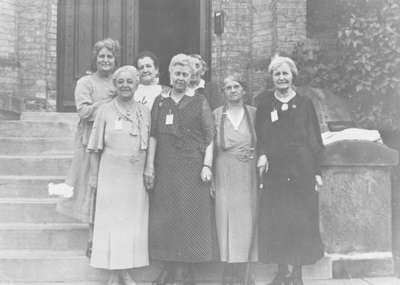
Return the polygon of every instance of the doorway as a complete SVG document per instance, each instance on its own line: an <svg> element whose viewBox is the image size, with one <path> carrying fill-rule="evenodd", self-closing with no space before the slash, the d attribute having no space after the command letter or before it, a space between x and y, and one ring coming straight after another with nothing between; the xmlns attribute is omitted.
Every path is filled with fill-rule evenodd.
<svg viewBox="0 0 400 285"><path fill-rule="evenodd" d="M201 12L206 1L192 0L139 0L139 51L148 50L153 52L159 57L160 63L160 84L169 85L168 67L171 57L179 53L195 54L201 54L209 64L209 57L201 47L208 43L201 41L205 27L204 23L210 18L201 19Z"/></svg>
<svg viewBox="0 0 400 285"><path fill-rule="evenodd" d="M168 65L172 56L180 52L187 53L198 53L210 64L210 30L211 0L102 0L80 1L58 0L57 45L57 112L75 112L74 88L77 80L90 69L91 61L91 51L94 43L99 40L110 37L119 41L121 45L121 64L132 64L138 52L144 50L149 50L155 53L160 59L160 82L168 85Z"/></svg>

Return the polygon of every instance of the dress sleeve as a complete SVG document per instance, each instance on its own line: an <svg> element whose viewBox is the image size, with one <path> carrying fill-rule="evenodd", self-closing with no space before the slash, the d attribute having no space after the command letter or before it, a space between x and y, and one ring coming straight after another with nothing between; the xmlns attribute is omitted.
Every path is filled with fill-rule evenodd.
<svg viewBox="0 0 400 285"><path fill-rule="evenodd" d="M215 131L215 129L213 117L211 109L205 97L202 103L201 122L202 131L205 144L208 145L210 144L214 137Z"/></svg>
<svg viewBox="0 0 400 285"><path fill-rule="evenodd" d="M160 110L161 96L157 96L153 104L151 112L151 121L150 136L156 138L157 138L158 132L158 118Z"/></svg>
<svg viewBox="0 0 400 285"><path fill-rule="evenodd" d="M321 173L320 167L320 163L321 157L324 147L321 136L321 132L319 123L317 115L313 104L311 100L307 100L308 104L307 109L307 113L308 117L307 120L308 134L309 142L314 158L314 167L316 175Z"/></svg>
<svg viewBox="0 0 400 285"><path fill-rule="evenodd" d="M265 154L266 156L267 152L267 142L265 136L265 129L264 131L266 120L266 109L265 100L261 99L259 103L257 106L255 117L255 128L257 140L257 152L259 156Z"/></svg>
<svg viewBox="0 0 400 285"><path fill-rule="evenodd" d="M95 110L94 101L92 95L94 91L94 87L89 78L86 76L78 80L77 83L74 94L75 98L75 102L77 111L80 118L90 121L94 121L95 115Z"/></svg>
<svg viewBox="0 0 400 285"><path fill-rule="evenodd" d="M90 152L99 152L103 150L104 146L104 140L106 124L106 113L107 105L102 105L99 109L95 119L90 137L88 142L87 149Z"/></svg>

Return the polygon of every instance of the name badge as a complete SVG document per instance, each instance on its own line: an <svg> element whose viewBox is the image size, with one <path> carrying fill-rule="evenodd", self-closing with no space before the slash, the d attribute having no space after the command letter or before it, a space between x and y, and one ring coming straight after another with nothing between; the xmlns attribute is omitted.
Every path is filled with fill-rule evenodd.
<svg viewBox="0 0 400 285"><path fill-rule="evenodd" d="M114 129L117 130L122 130L123 128L123 123L121 119L117 119L115 122L115 124Z"/></svg>
<svg viewBox="0 0 400 285"><path fill-rule="evenodd" d="M278 120L278 113L276 109L274 109L271 113L271 122L274 122Z"/></svg>
<svg viewBox="0 0 400 285"><path fill-rule="evenodd" d="M172 112L171 114L167 114L166 116L165 123L167 125L171 125L173 124L173 120L174 118Z"/></svg>

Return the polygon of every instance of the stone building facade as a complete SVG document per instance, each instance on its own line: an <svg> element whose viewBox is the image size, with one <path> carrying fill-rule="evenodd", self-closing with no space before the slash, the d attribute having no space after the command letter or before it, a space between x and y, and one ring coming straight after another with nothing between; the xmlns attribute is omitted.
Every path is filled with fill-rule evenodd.
<svg viewBox="0 0 400 285"><path fill-rule="evenodd" d="M297 42L306 39L306 28L307 0L211 0L211 6L209 18L211 26L211 79L219 83L228 71L236 71L242 73L247 79L253 95L266 87L266 74L265 69L260 69L258 63L266 59L276 52L289 52ZM11 98L18 98L24 103L23 108L29 110L43 110L54 111L56 104L57 44L57 0L0 0L0 97L3 103ZM225 17L224 32L220 35L214 34L214 20L213 16L216 11L224 11Z"/></svg>

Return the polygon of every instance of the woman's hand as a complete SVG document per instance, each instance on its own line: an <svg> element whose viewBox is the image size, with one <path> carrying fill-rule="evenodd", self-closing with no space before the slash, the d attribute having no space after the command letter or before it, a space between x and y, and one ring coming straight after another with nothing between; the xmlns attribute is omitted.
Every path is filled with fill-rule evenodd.
<svg viewBox="0 0 400 285"><path fill-rule="evenodd" d="M88 181L90 189L91 188L95 188L95 189L97 188L98 176L96 175L90 175L89 177L89 181Z"/></svg>
<svg viewBox="0 0 400 285"><path fill-rule="evenodd" d="M212 176L212 171L210 166L206 165L205 164L202 168L201 173L201 178L203 182L211 182Z"/></svg>
<svg viewBox="0 0 400 285"><path fill-rule="evenodd" d="M154 183L155 179L154 170L151 168L146 168L143 175L144 181L144 185L146 189L146 190L150 190L154 188Z"/></svg>
<svg viewBox="0 0 400 285"><path fill-rule="evenodd" d="M257 163L257 167L259 171L260 174L265 173L268 171L269 167L269 165L267 157L264 153L263 155L262 154L258 159Z"/></svg>
<svg viewBox="0 0 400 285"><path fill-rule="evenodd" d="M323 183L321 175L315 175L315 190L317 191L319 190L319 186L320 188L323 184Z"/></svg>

